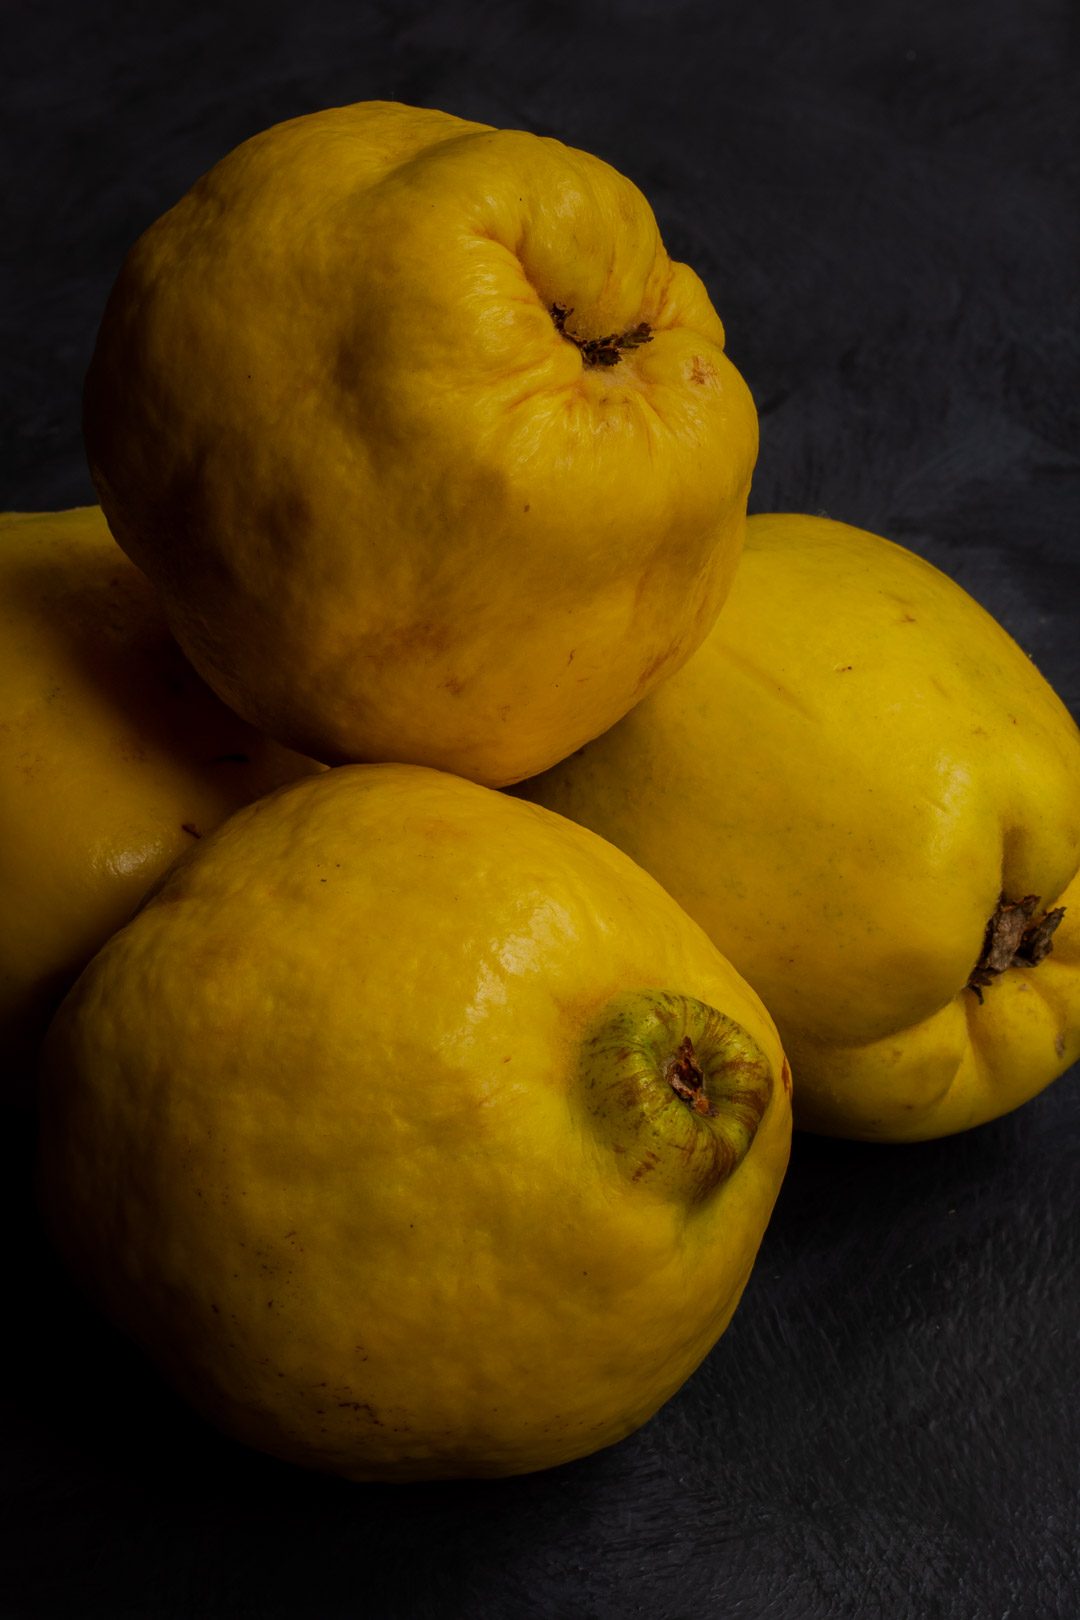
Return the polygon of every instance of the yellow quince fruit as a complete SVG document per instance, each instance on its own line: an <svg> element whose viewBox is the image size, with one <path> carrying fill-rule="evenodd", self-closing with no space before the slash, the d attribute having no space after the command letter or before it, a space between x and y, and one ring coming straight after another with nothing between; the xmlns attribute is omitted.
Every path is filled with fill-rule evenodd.
<svg viewBox="0 0 1080 1620"><path fill-rule="evenodd" d="M50 1226L79 1278L198 1408L241 1441L301 1464L368 1480L503 1474L543 1468L614 1442L644 1421L687 1377L726 1326L746 1282L787 1162L791 1124L786 1064L773 1025L757 997L671 899L620 852L564 819L449 775L414 766L347 766L287 787L241 811L177 865L134 920L106 944L60 1009L46 1042L42 1081L42 1191Z"/></svg>
<svg viewBox="0 0 1080 1620"><path fill-rule="evenodd" d="M498 786L538 772L606 728L697 646L716 617L737 561L757 440L757 417L747 388L724 352L724 330L697 275L667 256L651 209L635 185L602 161L556 140L375 101L295 118L243 142L145 233L128 255L105 312L86 385L84 426L91 471L113 534L160 590L173 631L196 667L235 711L292 747L330 762L391 760L426 763Z"/></svg>
<svg viewBox="0 0 1080 1620"><path fill-rule="evenodd" d="M171 637L150 584L117 547L97 506L60 513L0 514L0 880L5 902L0 937L0 1034L5 1052L5 1094L20 1101L29 1095L34 1055L54 1008L83 966L111 933L129 918L148 884L196 840L257 795L318 767L261 736L224 707L189 666Z"/></svg>
<svg viewBox="0 0 1080 1620"><path fill-rule="evenodd" d="M996 1117L1035 1095L1080 1055L1080 736L1067 710L1015 642L960 586L903 547L838 522L795 514L751 518L740 574L719 623L688 666L604 737L521 791L601 832L657 876L765 998L794 1067L796 1124L836 1135L899 1141L938 1137Z"/></svg>

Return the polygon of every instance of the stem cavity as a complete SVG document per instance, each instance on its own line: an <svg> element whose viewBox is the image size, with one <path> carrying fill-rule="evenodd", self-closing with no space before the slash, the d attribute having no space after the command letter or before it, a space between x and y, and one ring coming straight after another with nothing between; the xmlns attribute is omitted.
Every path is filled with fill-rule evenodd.
<svg viewBox="0 0 1080 1620"><path fill-rule="evenodd" d="M693 1205L730 1177L747 1154L772 1096L773 1074L766 1055L743 1027L716 1009L689 997L659 990L621 994L603 1009L581 1048L581 1094L599 1137L613 1151L620 1171L645 1191Z"/></svg>
<svg viewBox="0 0 1080 1620"><path fill-rule="evenodd" d="M621 334L613 334L591 339L581 339L567 329L567 322L575 311L554 303L550 308L551 317L559 334L578 348L586 366L614 366L620 362L623 351L635 348L652 340L652 330L648 323L642 321L635 327Z"/></svg>

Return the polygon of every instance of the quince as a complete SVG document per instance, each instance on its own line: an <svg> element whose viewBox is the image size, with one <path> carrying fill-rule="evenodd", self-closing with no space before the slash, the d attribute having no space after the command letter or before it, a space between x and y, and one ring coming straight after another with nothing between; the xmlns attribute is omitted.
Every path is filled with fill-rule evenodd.
<svg viewBox="0 0 1080 1620"><path fill-rule="evenodd" d="M61 512L0 515L0 682L4 707L0 728L0 880L6 902L0 940L0 1033L7 1061L5 1088L20 1100L29 1089L35 1052L56 1004L94 952L131 915L148 884L197 839L250 799L318 766L263 738L226 709L190 668L172 639L150 585L116 546L98 507Z"/></svg>
<svg viewBox="0 0 1080 1620"><path fill-rule="evenodd" d="M751 518L743 562L729 602L709 639L684 669L603 738L520 791L604 834L656 875L757 989L772 1011L794 1068L796 1124L831 1134L894 1141L937 1137L992 1119L1033 1096L1080 1057L1080 737L1067 710L1015 642L960 587L925 561L886 540L840 523L795 514Z"/></svg>
<svg viewBox="0 0 1080 1620"><path fill-rule="evenodd" d="M636 186L601 160L550 139L378 101L302 116L258 134L222 160L134 245L105 311L86 385L84 427L92 474L114 536L160 589L172 629L195 666L233 709L292 747L326 761L389 760L428 763L497 786L538 772L603 730L689 655L713 623L736 567L757 440L757 418L747 387L724 354L724 330L697 275L666 255L652 211Z"/></svg>
<svg viewBox="0 0 1080 1620"><path fill-rule="evenodd" d="M772 1023L757 997L671 899L620 852L563 818L425 767L349 766L295 783L241 811L176 866L132 922L105 944L60 1009L46 1042L42 1081L42 1192L52 1231L90 1293L143 1345L194 1404L238 1439L301 1464L368 1480L511 1473L545 1467L610 1444L644 1421L687 1377L726 1326L745 1285L788 1159L790 1120L787 1067Z"/></svg>

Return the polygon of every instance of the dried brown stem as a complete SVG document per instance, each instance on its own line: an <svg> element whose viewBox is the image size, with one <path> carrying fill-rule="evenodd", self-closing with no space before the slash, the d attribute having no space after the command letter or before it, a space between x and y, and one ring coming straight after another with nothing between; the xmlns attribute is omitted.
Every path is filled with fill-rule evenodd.
<svg viewBox="0 0 1080 1620"><path fill-rule="evenodd" d="M982 991L1002 973L1014 966L1037 966L1052 950L1052 937L1064 915L1063 906L1048 910L1036 919L1039 897L1031 894L1015 901L1002 895L995 911L988 924L981 955L966 984L982 1004Z"/></svg>
<svg viewBox="0 0 1080 1620"><path fill-rule="evenodd" d="M559 333L579 349L586 365L612 366L620 362L624 350L635 348L652 340L651 326L644 321L626 332L592 339L582 339L567 329L567 323L574 310L554 303L549 312Z"/></svg>
<svg viewBox="0 0 1080 1620"><path fill-rule="evenodd" d="M704 1089L704 1074L697 1060L690 1036L684 1036L667 1070L666 1079L679 1098L686 1103L697 1113L708 1116L714 1113Z"/></svg>

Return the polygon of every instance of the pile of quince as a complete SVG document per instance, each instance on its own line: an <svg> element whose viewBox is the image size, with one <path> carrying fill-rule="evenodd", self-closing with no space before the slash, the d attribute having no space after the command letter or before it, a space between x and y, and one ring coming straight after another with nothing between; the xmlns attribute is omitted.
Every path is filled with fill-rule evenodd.
<svg viewBox="0 0 1080 1620"><path fill-rule="evenodd" d="M1064 707L1008 635L954 583L902 547L821 516L746 516L758 421L701 280L667 255L646 199L606 163L555 141L383 102L299 117L247 141L213 169L131 249L105 311L85 391L85 441L101 506L2 522L6 902L0 978L4 1032L24 1078L39 1064L41 1201L50 1230L79 1280L203 1413L254 1447L360 1479L507 1473L545 1467L612 1443L648 1418L702 1360L736 1309L786 1167L792 1125L902 1142L956 1132L1016 1107L1080 1056L1080 735Z"/></svg>

